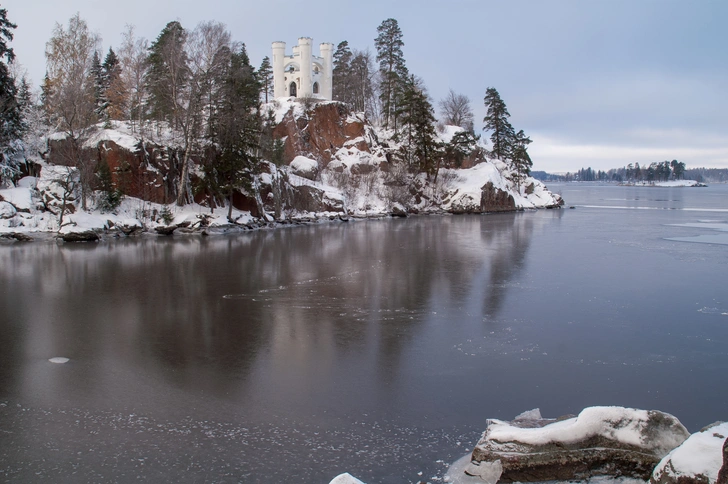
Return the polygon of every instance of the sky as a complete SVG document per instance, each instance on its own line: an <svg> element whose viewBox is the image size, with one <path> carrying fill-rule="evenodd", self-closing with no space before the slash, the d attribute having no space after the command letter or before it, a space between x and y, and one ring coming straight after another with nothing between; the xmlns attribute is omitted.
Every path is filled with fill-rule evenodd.
<svg viewBox="0 0 728 484"><path fill-rule="evenodd" d="M351 48L373 52L377 26L387 18L396 18L403 33L403 52L409 71L422 78L435 106L451 89L470 98L479 132L486 111L482 100L488 87L496 87L508 107L515 130L523 129L533 141L529 148L534 170L553 172L575 171L583 167L605 170L637 162L641 164L677 159L690 167L728 167L728 0L371 0L364 2L324 0L150 0L126 0L115 2L95 0L7 0L0 3L8 12L8 18L18 25L12 47L36 86L45 75L45 45L56 22L65 25L76 12L103 38L104 51L119 47L126 24L134 25L138 35L154 41L168 21L177 20L190 31L201 21L217 20L226 24L235 40L245 42L254 66L271 53L271 41L287 41L288 53L299 37L312 37L315 43L348 41Z"/></svg>

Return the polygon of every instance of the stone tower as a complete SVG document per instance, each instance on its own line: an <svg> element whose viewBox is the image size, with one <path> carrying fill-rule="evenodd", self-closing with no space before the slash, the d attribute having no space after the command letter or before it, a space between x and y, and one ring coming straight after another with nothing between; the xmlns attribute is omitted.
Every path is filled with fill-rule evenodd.
<svg viewBox="0 0 728 484"><path fill-rule="evenodd" d="M320 43L320 56L314 56L312 52L312 39L308 37L298 38L298 44L292 48L292 55L285 55L286 42L272 42L273 61L274 97L314 97L332 100L333 43Z"/></svg>

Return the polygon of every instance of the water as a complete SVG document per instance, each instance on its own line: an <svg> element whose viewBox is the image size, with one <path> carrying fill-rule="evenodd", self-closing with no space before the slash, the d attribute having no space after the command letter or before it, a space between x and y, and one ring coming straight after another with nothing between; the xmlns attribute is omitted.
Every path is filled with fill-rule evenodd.
<svg viewBox="0 0 728 484"><path fill-rule="evenodd" d="M728 231L728 186L664 189L566 184L553 186L575 209L480 216L439 216L329 224L218 237L156 238L60 246L50 243L0 245L0 480L16 482L126 482L134 480L196 482L326 482L345 470L370 483L439 482L450 463L470 450L491 417L507 419L536 406L548 417L574 413L588 405L618 405L660 409L677 415L691 431L726 417L728 357ZM69 358L68 363L50 363L53 357Z"/></svg>

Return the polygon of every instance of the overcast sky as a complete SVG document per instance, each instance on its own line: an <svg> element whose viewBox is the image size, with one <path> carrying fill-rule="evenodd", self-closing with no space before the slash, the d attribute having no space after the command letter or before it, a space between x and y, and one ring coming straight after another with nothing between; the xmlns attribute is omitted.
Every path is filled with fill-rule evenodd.
<svg viewBox="0 0 728 484"><path fill-rule="evenodd" d="M534 140L529 150L536 170L571 171L588 166L599 169L677 159L691 166L728 167L728 0L418 0L372 0L356 2L338 0L195 0L10 0L1 3L11 21L18 24L12 46L36 86L45 73L44 47L56 22L66 25L77 11L103 39L104 50L118 47L125 24L135 25L138 34L153 41L168 21L178 20L189 30L201 21L216 20L227 24L235 40L244 41L255 66L269 53L271 41L282 40L293 46L299 36L314 37L314 43L348 41L351 48L373 50L377 27L385 18L396 18L403 32L405 58L410 72L422 77L435 104L451 88L470 97L476 118L476 130L481 128L484 114L483 98L487 87L497 88L508 107L515 130L522 129Z"/></svg>

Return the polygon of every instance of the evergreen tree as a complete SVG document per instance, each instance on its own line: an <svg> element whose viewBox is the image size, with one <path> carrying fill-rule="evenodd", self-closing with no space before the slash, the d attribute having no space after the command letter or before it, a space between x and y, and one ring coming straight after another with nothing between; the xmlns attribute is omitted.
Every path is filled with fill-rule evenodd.
<svg viewBox="0 0 728 484"><path fill-rule="evenodd" d="M380 81L380 95L383 124L385 128L393 127L397 131L397 117L395 113L399 112L397 105L405 93L403 88L408 76L402 51L403 44L402 33L396 19L390 18L381 23L377 29L378 35L375 41L377 55L376 59L379 63Z"/></svg>
<svg viewBox="0 0 728 484"><path fill-rule="evenodd" d="M413 75L408 77L403 87L401 101L399 107L399 114L401 122L401 132L403 136L402 156L405 162L430 176L436 174L441 153L434 126L435 122L434 110L422 85L421 81Z"/></svg>
<svg viewBox="0 0 728 484"><path fill-rule="evenodd" d="M225 73L220 106L216 113L217 118L215 135L218 142L219 154L215 162L207 165L203 170L207 179L207 184L214 194L228 199L228 219L232 221L232 204L235 191L241 189L252 190L252 178L257 172L259 160L256 155L260 133L260 95L261 85L251 65L244 45L236 52L232 53Z"/></svg>
<svg viewBox="0 0 728 484"><path fill-rule="evenodd" d="M522 129L514 136L510 150L510 157L516 172L516 182L518 186L525 177L529 175L532 165L532 161L527 151L527 146L533 141L526 136Z"/></svg>
<svg viewBox="0 0 728 484"><path fill-rule="evenodd" d="M484 130L492 131L491 140L493 144L493 148L492 152L494 157L503 160L508 160L515 136L514 130L508 119L510 115L504 102L495 88L488 87L484 101L487 113L483 121L485 122Z"/></svg>
<svg viewBox="0 0 728 484"><path fill-rule="evenodd" d="M114 183L110 168L106 160L102 159L99 163L97 169L97 174L100 190L101 188L101 197L99 201L99 208L105 212L112 212L119 206L123 198L123 193Z"/></svg>
<svg viewBox="0 0 728 484"><path fill-rule="evenodd" d="M104 97L105 86L104 75L99 54L98 51L94 51L91 63L90 74L90 84L93 85L93 94L95 110L99 119L104 120L105 116L106 104Z"/></svg>
<svg viewBox="0 0 728 484"><path fill-rule="evenodd" d="M16 172L16 163L13 156L20 149L19 140L22 135L23 127L21 106L18 100L18 87L15 80L11 74L9 66L15 59L14 50L7 44L13 40L13 29L18 27L7 19L7 9L0 9L0 178L8 177Z"/></svg>
<svg viewBox="0 0 728 484"><path fill-rule="evenodd" d="M149 55L147 59L148 69L145 80L149 95L150 117L157 121L167 121L176 128L180 127L182 97L189 75L188 59L185 50L185 44L188 34L178 21L173 21L168 23L149 48Z"/></svg>
<svg viewBox="0 0 728 484"><path fill-rule="evenodd" d="M120 120L124 118L127 94L125 85L121 77L121 65L118 57L111 47L109 50L102 65L103 91L103 99L105 107L104 112L104 120L108 122L110 120Z"/></svg>
<svg viewBox="0 0 728 484"><path fill-rule="evenodd" d="M273 93L273 73L272 68L269 57L265 56L262 61L260 66L258 70L258 77L265 100L265 103L268 103L269 99L269 93L272 97Z"/></svg>
<svg viewBox="0 0 728 484"><path fill-rule="evenodd" d="M472 153L480 136L475 136L471 131L463 130L455 133L449 142L444 145L444 157L450 166L457 168L461 167L466 157Z"/></svg>
<svg viewBox="0 0 728 484"><path fill-rule="evenodd" d="M333 82L333 99L339 101L349 103L351 102L351 71L352 53L346 40L338 44L333 56L333 70L332 74Z"/></svg>

